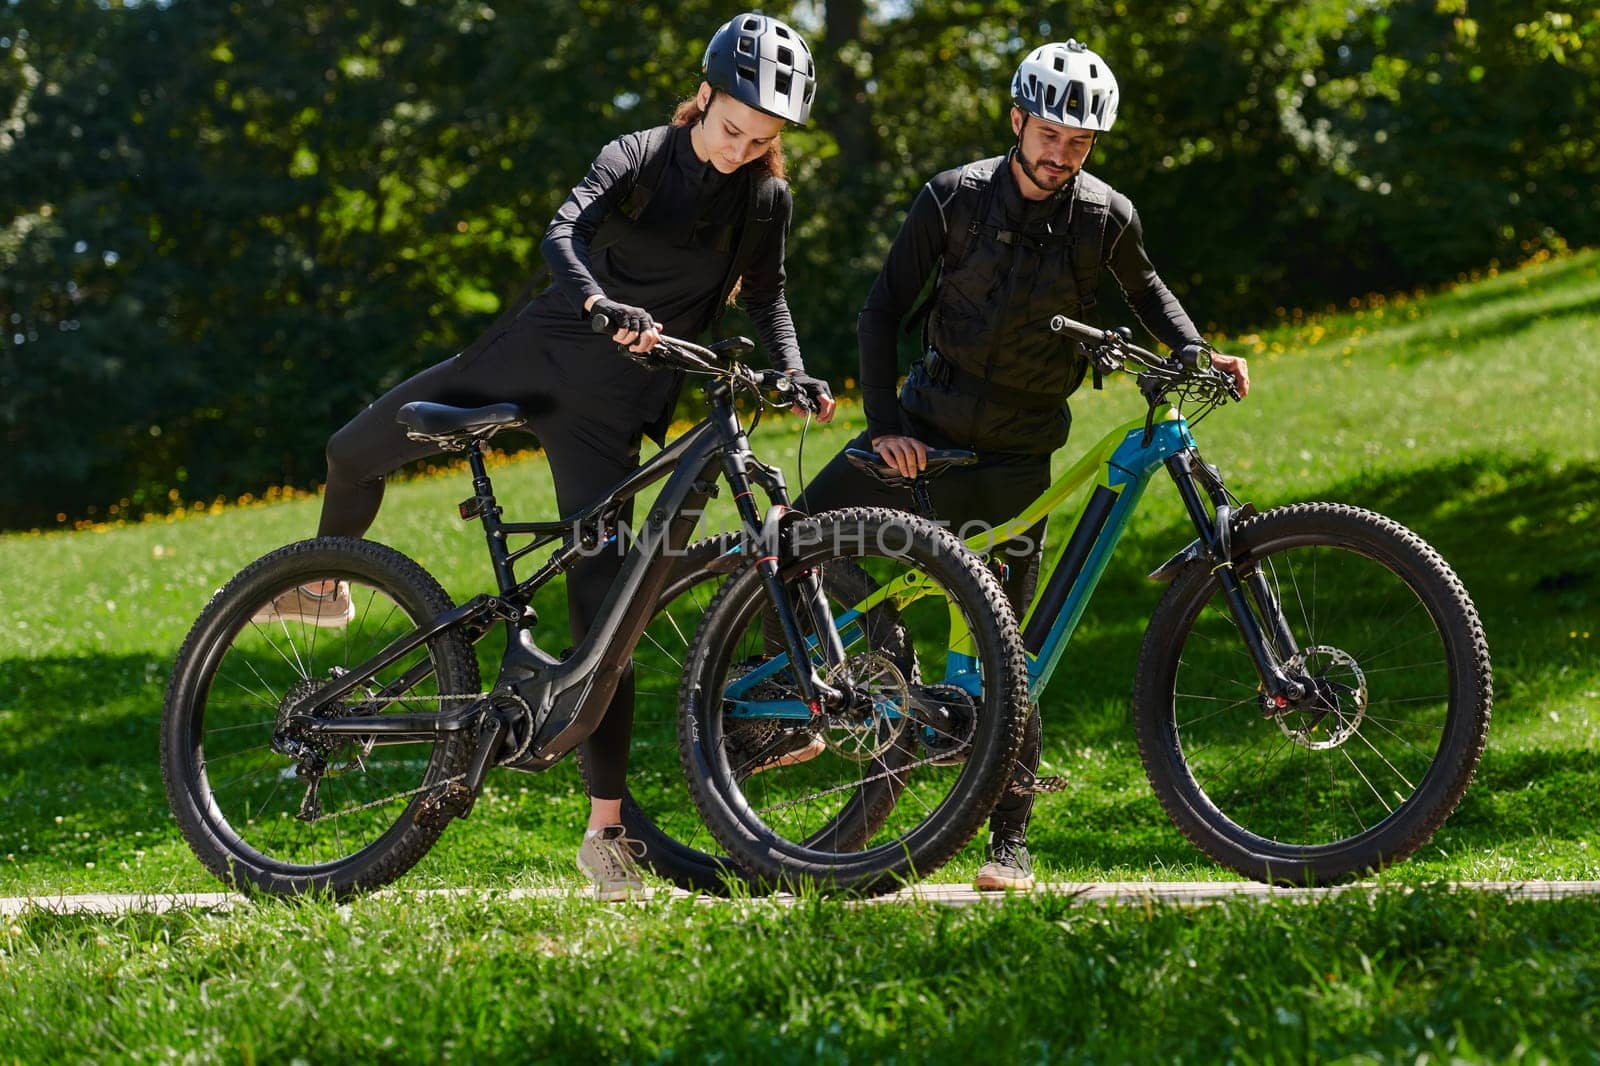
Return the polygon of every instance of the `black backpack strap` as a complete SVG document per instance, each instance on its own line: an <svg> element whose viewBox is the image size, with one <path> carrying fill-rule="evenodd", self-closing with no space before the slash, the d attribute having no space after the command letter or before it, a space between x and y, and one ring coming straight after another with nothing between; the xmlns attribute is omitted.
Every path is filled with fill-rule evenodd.
<svg viewBox="0 0 1600 1066"><path fill-rule="evenodd" d="M933 309L944 278L956 269L964 259L972 239L979 231L987 218L999 173L998 165L986 172L981 168L994 160L985 160L963 166L955 188L947 200L938 201L945 230L945 245L933 283L927 295L905 320L904 331L908 335L918 328L922 330L924 347L927 343L926 321ZM960 195L967 189L979 189L975 206L972 197Z"/></svg>
<svg viewBox="0 0 1600 1066"><path fill-rule="evenodd" d="M1069 222L1070 251L1079 302L1080 319L1092 324L1098 301L1098 284L1105 251L1105 238L1108 224L1111 186L1086 172L1080 172L1075 183L1072 217Z"/></svg>
<svg viewBox="0 0 1600 1066"><path fill-rule="evenodd" d="M1068 224L1069 252L1079 304L1079 318L1090 324L1094 323L1100 273L1105 255L1105 237L1108 225L1111 186L1087 172L1080 172L1075 179ZM1103 372L1098 363L1089 359L1094 389L1103 389Z"/></svg>
<svg viewBox="0 0 1600 1066"><path fill-rule="evenodd" d="M765 172L758 172L752 178L747 213L733 257L722 285L710 327L716 340L722 340L721 324L730 297L776 220L776 206L781 185L780 180Z"/></svg>
<svg viewBox="0 0 1600 1066"><path fill-rule="evenodd" d="M617 213L631 223L637 223L642 216L659 184L667 162L668 152L664 150L674 127L670 126L657 126L645 132L644 150L640 171L627 195L617 209ZM606 243L614 243L615 237Z"/></svg>

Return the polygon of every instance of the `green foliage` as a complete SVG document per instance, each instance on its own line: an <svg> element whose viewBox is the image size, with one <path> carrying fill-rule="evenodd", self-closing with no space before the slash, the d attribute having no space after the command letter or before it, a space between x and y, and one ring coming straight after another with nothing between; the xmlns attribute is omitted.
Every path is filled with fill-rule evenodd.
<svg viewBox="0 0 1600 1066"><path fill-rule="evenodd" d="M9 0L0 6L0 428L12 462L0 491L0 528L168 507L170 498L196 499L319 480L326 436L380 390L465 344L530 273L547 218L603 142L620 132L660 122L694 85L705 34L735 9L730 3L409 3L111 4ZM812 35L822 80L814 126L786 135L797 207L789 268L791 299L810 363L836 379L855 375L854 315L913 194L935 171L1006 148L1008 76L1026 48L1074 34L1106 55L1125 92L1118 128L1098 146L1093 167L1138 203L1154 259L1198 319L1236 331L1282 307L1321 306L1367 292L1411 288L1541 248L1600 241L1600 159L1593 120L1600 77L1600 11L1575 1L1405 0L1351 6L1340 0L1286 6L1269 0L979 4L956 0L890 5L841 1L780 6Z"/></svg>

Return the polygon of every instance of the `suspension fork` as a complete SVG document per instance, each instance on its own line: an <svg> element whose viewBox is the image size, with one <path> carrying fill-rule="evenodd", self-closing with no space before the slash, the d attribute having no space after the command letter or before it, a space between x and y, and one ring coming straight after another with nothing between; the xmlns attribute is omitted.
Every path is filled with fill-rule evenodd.
<svg viewBox="0 0 1600 1066"><path fill-rule="evenodd" d="M1259 567L1242 581L1233 562L1232 527L1233 509L1217 470L1202 460L1196 449L1190 448L1173 453L1165 462L1224 594L1231 615L1257 671L1265 698L1279 708L1306 695L1306 686L1286 675L1279 664L1296 650L1294 637Z"/></svg>
<svg viewBox="0 0 1600 1066"><path fill-rule="evenodd" d="M1263 568L1255 566L1240 580L1249 593L1280 662L1293 657L1299 653L1298 642L1282 610L1281 602L1269 583ZM1234 512L1217 467L1205 462L1195 453L1191 467L1194 475L1204 487L1216 516L1215 530L1226 556L1231 559L1233 552L1231 539L1234 519L1247 517L1255 511L1248 504L1238 513Z"/></svg>
<svg viewBox="0 0 1600 1066"><path fill-rule="evenodd" d="M813 714L845 704L845 694L825 682L818 672L780 576L781 519L788 510L788 492L780 470L758 461L750 450L747 436L735 423L728 446L723 449L724 475L734 494L734 502L744 526L759 549L755 562L780 626L801 695ZM820 576L815 569L807 569L794 581L809 616L826 666L835 667L845 660L844 648L822 588ZM751 479L758 480L767 493L771 506L766 520L758 513Z"/></svg>

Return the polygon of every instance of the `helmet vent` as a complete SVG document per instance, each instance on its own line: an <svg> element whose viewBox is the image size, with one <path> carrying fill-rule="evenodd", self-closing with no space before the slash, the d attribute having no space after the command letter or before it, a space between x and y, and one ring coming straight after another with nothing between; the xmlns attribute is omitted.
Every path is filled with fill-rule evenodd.
<svg viewBox="0 0 1600 1066"><path fill-rule="evenodd" d="M759 18L750 17L744 20L742 28L747 31L752 33L759 32L761 26Z"/></svg>
<svg viewBox="0 0 1600 1066"><path fill-rule="evenodd" d="M754 84L758 83L756 67L740 63L736 65L736 71L739 77Z"/></svg>
<svg viewBox="0 0 1600 1066"><path fill-rule="evenodd" d="M773 27L775 34L786 39L790 37L790 33L786 27L780 24Z"/></svg>
<svg viewBox="0 0 1600 1066"><path fill-rule="evenodd" d="M786 72L777 72L774 78L774 88L777 93L787 96L790 92L792 76Z"/></svg>
<svg viewBox="0 0 1600 1066"><path fill-rule="evenodd" d="M1097 66L1091 63L1089 67L1089 71L1091 78L1099 78L1099 72Z"/></svg>
<svg viewBox="0 0 1600 1066"><path fill-rule="evenodd" d="M1043 104L1044 108L1048 110L1055 108L1057 96L1057 88L1052 85L1046 87Z"/></svg>
<svg viewBox="0 0 1600 1066"><path fill-rule="evenodd" d="M738 41L737 49L740 54L749 56L753 56L755 52L755 41L753 37L740 37Z"/></svg>
<svg viewBox="0 0 1600 1066"><path fill-rule="evenodd" d="M1054 56L1053 66L1055 71L1060 72L1065 72L1065 59L1062 55L1058 54Z"/></svg>
<svg viewBox="0 0 1600 1066"><path fill-rule="evenodd" d="M794 64L794 54L791 48L784 46L780 46L776 52L778 61L782 64L792 67Z"/></svg>

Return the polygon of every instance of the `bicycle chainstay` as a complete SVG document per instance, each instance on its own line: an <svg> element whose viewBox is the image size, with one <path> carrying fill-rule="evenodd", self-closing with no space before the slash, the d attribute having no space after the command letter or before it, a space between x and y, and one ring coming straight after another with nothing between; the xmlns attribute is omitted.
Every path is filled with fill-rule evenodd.
<svg viewBox="0 0 1600 1066"><path fill-rule="evenodd" d="M469 797L462 795L465 789L453 788L468 775L464 772L450 777L398 792L330 813L319 813L304 819L309 825L345 817L424 793L430 793L419 808L416 817L421 824L431 824L441 817L447 820L460 815L462 805ZM483 693L445 695L414 695L387 697L375 696L360 700L361 704L432 703L442 705L449 702L483 700L488 697Z"/></svg>

